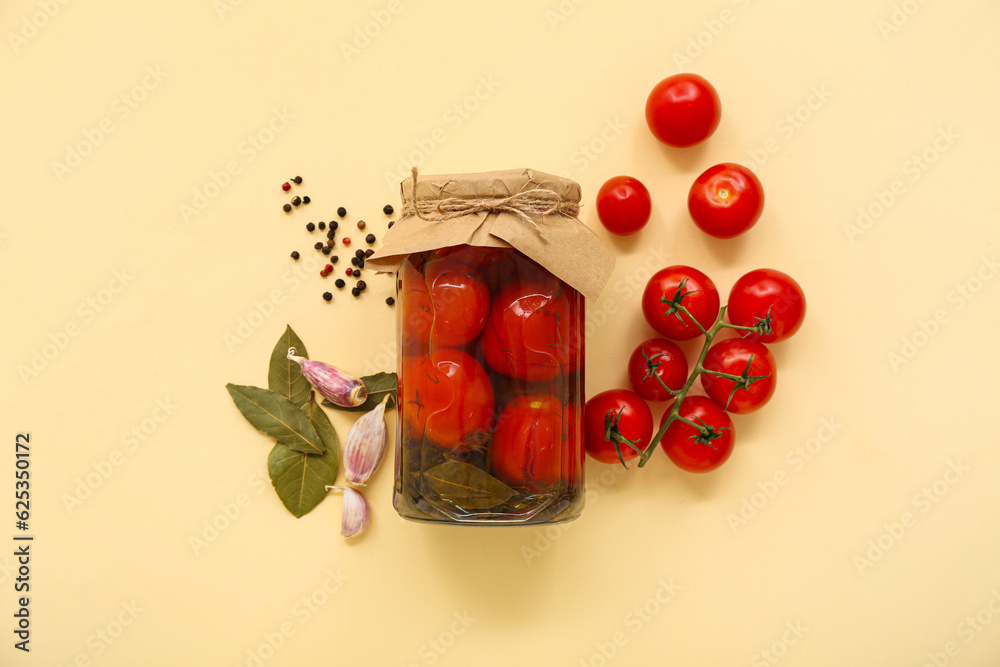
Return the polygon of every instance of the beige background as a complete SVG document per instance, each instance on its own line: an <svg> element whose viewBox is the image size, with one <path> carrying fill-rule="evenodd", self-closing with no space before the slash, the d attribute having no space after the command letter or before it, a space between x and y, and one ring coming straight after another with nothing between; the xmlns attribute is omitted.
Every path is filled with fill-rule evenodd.
<svg viewBox="0 0 1000 667"><path fill-rule="evenodd" d="M993 2L722 0L683 3L529 2L182 2L11 0L0 8L3 156L0 240L3 442L0 496L7 520L0 532L0 663L7 665L801 665L996 665L1000 659L1000 553L996 398L998 317L996 167L1000 6ZM807 321L797 337L775 347L781 382L767 409L736 420L737 452L712 476L685 475L659 454L641 472L589 465L590 501L581 519L560 528L454 529L405 523L391 508L391 464L381 468L369 493L375 516L368 535L352 545L339 538L339 496L297 521L280 505L266 478L267 439L243 421L223 388L226 382L264 384L270 347L290 322L313 355L361 372L393 366L393 312L383 304L392 281L374 277L364 299L320 300L327 283L287 258L293 248L312 258L305 222L330 219L339 204L383 233L382 204L397 201L396 183L412 162L428 173L523 167L564 174L582 183L587 206L582 218L615 248L619 262L604 297L589 309L588 393L624 385L627 353L650 334L638 310L638 293L648 274L669 263L689 263L713 276L724 296L738 275L762 265L797 276L810 299ZM768 193L764 217L747 237L723 243L700 234L687 219L684 194L699 171L727 159L754 166ZM666 150L650 136L642 116L645 97L657 80L679 71L698 71L716 84L723 101L723 123L708 144L686 151ZM14 650L13 448L17 431L32 434L31 655ZM643 179L654 195L653 220L634 239L609 239L596 220L592 199L603 180L623 172ZM297 173L314 203L285 217L280 183ZM351 420L332 415L342 438Z"/></svg>

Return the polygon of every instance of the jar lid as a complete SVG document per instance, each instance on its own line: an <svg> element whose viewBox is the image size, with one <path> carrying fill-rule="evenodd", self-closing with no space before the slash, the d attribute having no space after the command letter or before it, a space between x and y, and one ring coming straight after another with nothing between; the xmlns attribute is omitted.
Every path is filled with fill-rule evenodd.
<svg viewBox="0 0 1000 667"><path fill-rule="evenodd" d="M576 181L529 169L520 169L477 173L422 176L414 168L412 177L401 182L402 216L383 238L383 247L366 260L366 264L380 272L396 272L410 254L463 244L485 247L513 247L592 300L596 300L609 279L614 266L614 256L596 234L577 219L580 199L580 186Z"/></svg>

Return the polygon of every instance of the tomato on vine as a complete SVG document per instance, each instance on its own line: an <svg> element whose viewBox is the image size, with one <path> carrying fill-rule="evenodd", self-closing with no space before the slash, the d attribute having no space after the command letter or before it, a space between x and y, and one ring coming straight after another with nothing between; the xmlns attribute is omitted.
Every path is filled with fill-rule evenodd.
<svg viewBox="0 0 1000 667"><path fill-rule="evenodd" d="M689 266L677 265L667 267L654 274L648 282L642 297L642 308L645 318L651 327L663 336L676 340L687 340L703 334L712 326L720 311L720 300L718 291L713 281L703 273Z"/></svg>
<svg viewBox="0 0 1000 667"><path fill-rule="evenodd" d="M643 342L633 352L628 363L628 373L633 390L646 401L665 401L671 399L684 385L688 375L688 364L684 353L676 343L662 338L654 338Z"/></svg>
<svg viewBox="0 0 1000 667"><path fill-rule="evenodd" d="M766 321L770 333L745 332L745 338L767 343L781 342L791 336L801 327L806 309L805 295L800 285L790 276L780 271L763 268L749 272L738 279L730 291L727 315L730 323L741 326L753 326Z"/></svg>
<svg viewBox="0 0 1000 667"><path fill-rule="evenodd" d="M728 412L739 414L751 413L763 407L772 397L776 384L776 368L773 356L763 343L733 337L710 346L703 362L704 371L699 377L707 395L717 404Z"/></svg>
<svg viewBox="0 0 1000 667"><path fill-rule="evenodd" d="M584 438L586 451L592 458L605 463L626 462L635 458L649 445L653 432L653 418L649 407L641 397L629 390L615 389L599 393L586 402L584 413Z"/></svg>
<svg viewBox="0 0 1000 667"><path fill-rule="evenodd" d="M731 418L714 401L702 396L688 396L682 402L678 411L679 419L673 420L659 443L667 455L678 467L689 472L703 473L718 469L730 456L734 446L734 432ZM661 420L661 429L670 415L669 409Z"/></svg>

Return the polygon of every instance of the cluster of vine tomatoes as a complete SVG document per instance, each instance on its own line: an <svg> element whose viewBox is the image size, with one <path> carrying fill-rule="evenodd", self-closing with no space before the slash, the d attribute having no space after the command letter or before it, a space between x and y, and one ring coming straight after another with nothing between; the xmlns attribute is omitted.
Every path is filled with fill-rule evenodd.
<svg viewBox="0 0 1000 667"><path fill-rule="evenodd" d="M723 464L733 452L734 432L730 414L746 414L758 410L770 400L776 387L776 364L768 345L784 340L799 330L805 314L805 296L799 284L789 275L773 269L757 269L742 276L732 287L727 305L722 307L717 287L709 277L693 267L678 265L664 268L650 279L642 296L642 310L649 325L661 336L644 341L632 352L627 365L632 390L614 389L595 395L586 403L584 419L586 452L596 460L609 463L639 459L642 466L652 452L653 414L647 402L668 402L656 434L662 448L676 465L690 472L708 472ZM761 182L749 169L734 163L720 163L702 172L688 192L688 211L699 229L716 238L728 239L748 231L761 216L765 199ZM720 124L721 107L717 91L706 79L694 74L679 74L660 81L648 97L645 112L650 131L662 142L673 147L692 146L709 138ZM649 190L633 176L618 176L608 180L597 194L597 211L602 224L614 234L634 234L645 226L652 212ZM692 367L678 342L704 337L704 344ZM705 395L688 394L697 379ZM735 332L740 335L716 340L722 331Z"/></svg>

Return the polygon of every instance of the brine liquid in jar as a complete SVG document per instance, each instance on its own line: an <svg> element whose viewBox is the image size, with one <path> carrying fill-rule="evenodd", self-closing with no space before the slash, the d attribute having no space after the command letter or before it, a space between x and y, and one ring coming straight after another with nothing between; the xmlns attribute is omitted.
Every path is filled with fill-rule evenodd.
<svg viewBox="0 0 1000 667"><path fill-rule="evenodd" d="M394 504L399 514L410 519L462 524L530 524L570 520L582 512L584 447L581 429L584 398L584 299L577 291L514 249L459 245L408 256L397 273L397 309L399 340L398 428Z"/></svg>

